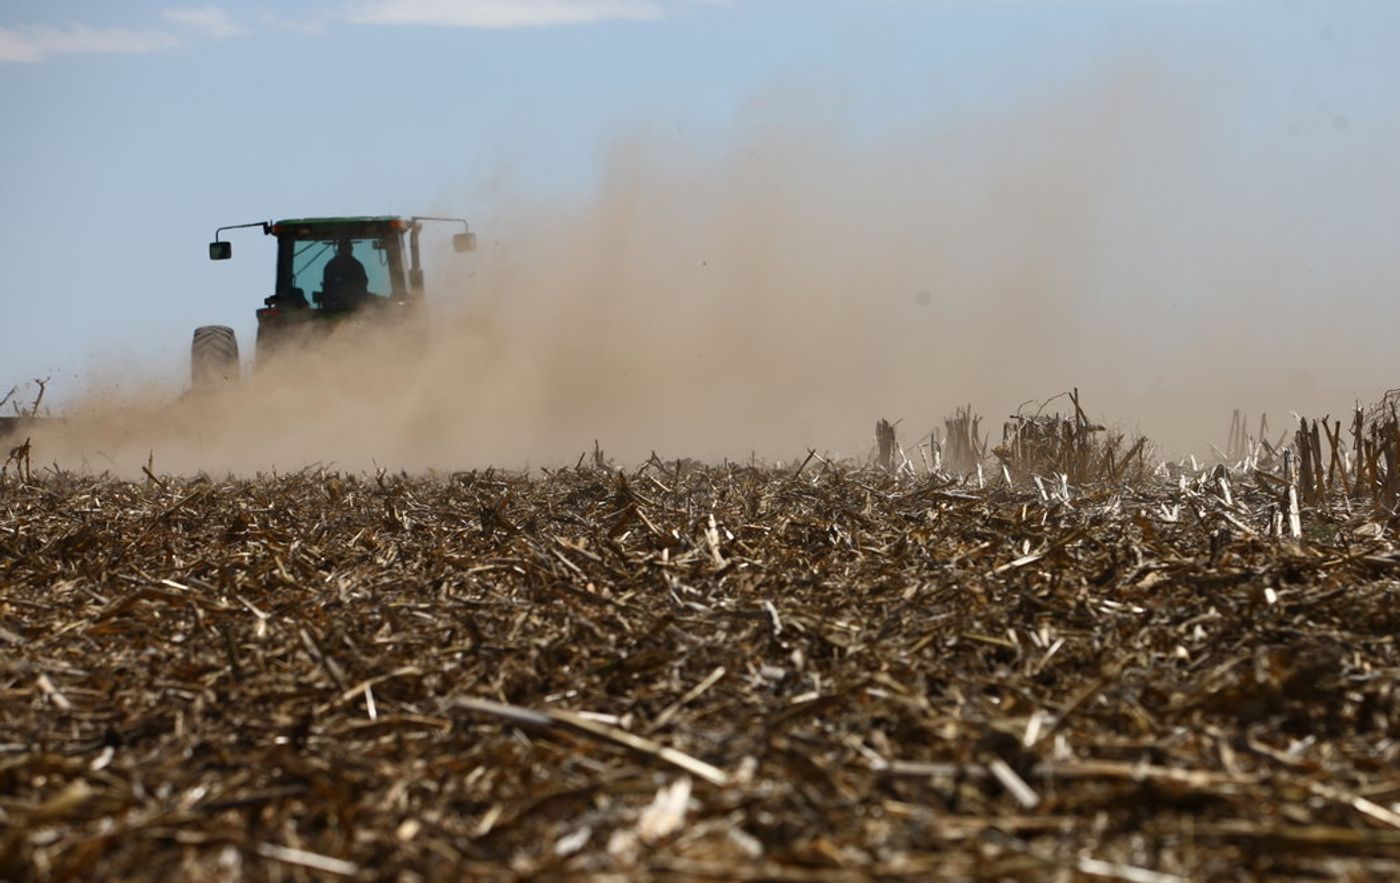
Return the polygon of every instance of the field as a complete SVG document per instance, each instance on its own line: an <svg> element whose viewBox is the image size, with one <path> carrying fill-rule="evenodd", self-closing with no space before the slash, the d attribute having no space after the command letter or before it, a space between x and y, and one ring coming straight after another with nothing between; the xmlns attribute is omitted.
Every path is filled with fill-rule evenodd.
<svg viewBox="0 0 1400 883"><path fill-rule="evenodd" d="M1249 469L1173 467L1125 481L1069 483L880 469L814 458L781 466L656 461L628 471L590 464L549 473L343 474L315 471L242 480L158 476L135 482L38 469L0 487L0 879L196 880L605 878L824 881L883 879L1090 879L1393 878L1400 870L1400 700L1395 687L1400 591L1393 522L1325 488L1302 506L1294 539L1282 485Z"/></svg>

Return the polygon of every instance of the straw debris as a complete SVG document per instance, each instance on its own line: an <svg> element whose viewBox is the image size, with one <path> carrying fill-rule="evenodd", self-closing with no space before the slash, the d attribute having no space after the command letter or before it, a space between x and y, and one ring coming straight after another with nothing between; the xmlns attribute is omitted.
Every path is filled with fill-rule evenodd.
<svg viewBox="0 0 1400 883"><path fill-rule="evenodd" d="M320 469L241 480L159 475L137 482L28 469L0 484L0 879L450 879L622 874L632 879L1098 878L1151 881L1274 876L1388 877L1400 867L1399 691L1400 555L1394 544L1394 416L1363 423L1359 456L1333 428L1299 427L1296 468L1287 477L1257 464L1150 463L1140 445L1115 448L1077 406L1071 417L1019 421L996 454L1010 476L989 481L937 468L916 468L892 441L874 468L808 454L799 464L709 466L659 459L618 471L596 449L591 463L531 476L494 470L420 476L344 474ZM968 408L959 435L975 451L976 424ZM1148 477L1124 480L1136 457Z"/></svg>

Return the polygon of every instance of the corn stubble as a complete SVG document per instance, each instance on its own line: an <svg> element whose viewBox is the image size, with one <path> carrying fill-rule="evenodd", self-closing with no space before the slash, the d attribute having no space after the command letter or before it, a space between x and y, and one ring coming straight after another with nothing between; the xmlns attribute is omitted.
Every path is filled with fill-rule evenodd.
<svg viewBox="0 0 1400 883"><path fill-rule="evenodd" d="M0 879L451 879L609 875L630 879L1106 878L1145 881L1297 875L1388 877L1400 870L1397 656L1400 595L1385 420L1357 431L1363 456L1320 467L1311 447L1305 479L1288 452L1239 441L1240 463L1152 465L1141 449L1084 420L1076 396L1070 417L1014 420L985 470L966 471L988 449L969 408L950 419L942 456L914 465L882 421L878 466L835 462L814 453L787 467L660 461L618 471L598 448L576 467L532 476L494 471L429 475L303 473L221 481L148 474L138 483L9 465L0 494Z"/></svg>

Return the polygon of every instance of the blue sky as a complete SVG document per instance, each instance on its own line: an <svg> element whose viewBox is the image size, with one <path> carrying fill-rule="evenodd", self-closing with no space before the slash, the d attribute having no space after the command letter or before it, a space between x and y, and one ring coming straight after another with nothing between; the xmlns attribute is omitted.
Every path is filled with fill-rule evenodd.
<svg viewBox="0 0 1400 883"><path fill-rule="evenodd" d="M853 143L874 142L971 114L1022 113L1066 89L1144 59L1188 101L1210 108L1213 169L1254 183L1240 190L1266 213L1314 213L1304 233L1318 259L1350 250L1376 266L1400 236L1395 145L1400 144L1400 3L1353 0L657 0L354 0L308 3L88 2L0 2L0 268L0 391L32 377L52 376L59 396L95 379L182 374L190 329L201 323L230 323L250 342L253 310L271 283L271 246L254 233L235 238L235 261L210 265L204 247L216 226L296 215L429 212L466 215L490 243L492 192L581 199L595 184L614 139L644 132L715 146L776 108L830 116Z"/></svg>

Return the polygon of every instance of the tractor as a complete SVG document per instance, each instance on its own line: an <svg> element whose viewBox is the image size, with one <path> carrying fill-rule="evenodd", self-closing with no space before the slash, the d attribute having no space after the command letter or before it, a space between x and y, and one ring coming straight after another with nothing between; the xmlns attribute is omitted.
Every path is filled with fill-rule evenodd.
<svg viewBox="0 0 1400 883"><path fill-rule="evenodd" d="M256 363L262 365L279 351L299 347L349 320L398 325L419 313L424 299L424 276L420 261L419 237L425 222L461 223L463 230L453 236L454 251L473 251L476 239L463 218L364 216L291 219L220 227L209 247L210 260L226 260L232 257L232 243L221 239L225 231L258 227L278 241L274 292L257 311ZM240 378L239 346L233 328L213 324L195 329L191 352L191 380L195 391L212 389ZM404 234L408 234L407 267L404 252Z"/></svg>

